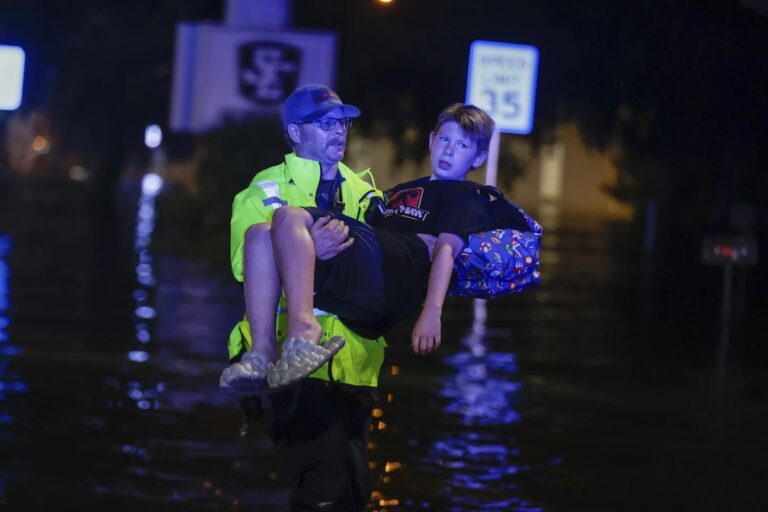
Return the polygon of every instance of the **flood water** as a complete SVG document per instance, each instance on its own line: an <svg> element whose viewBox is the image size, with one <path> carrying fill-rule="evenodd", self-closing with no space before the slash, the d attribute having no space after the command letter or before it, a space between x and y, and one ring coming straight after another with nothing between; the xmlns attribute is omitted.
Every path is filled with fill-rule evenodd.
<svg viewBox="0 0 768 512"><path fill-rule="evenodd" d="M542 283L536 290L488 302L486 319L474 319L472 301L451 298L444 314L444 346L430 357L418 357L408 351L408 325L393 333L380 387L381 403L374 412L369 461L376 487L368 510L463 512L486 511L768 511L765 485L768 481L768 383L765 332L745 327L732 339L725 378L715 378L719 329L719 273L691 262L692 277L679 289L655 285L636 250L621 241L621 228L592 225L547 229L545 224ZM226 361L226 335L242 312L241 291L228 274L226 253L218 260L156 249L158 218L152 184L122 190L118 215L111 219L100 217L84 188L68 184L22 187L6 196L0 219L0 510L205 511L209 510L284 511L290 484L277 478L265 420L240 437L240 412L234 400L218 393L217 378Z"/></svg>

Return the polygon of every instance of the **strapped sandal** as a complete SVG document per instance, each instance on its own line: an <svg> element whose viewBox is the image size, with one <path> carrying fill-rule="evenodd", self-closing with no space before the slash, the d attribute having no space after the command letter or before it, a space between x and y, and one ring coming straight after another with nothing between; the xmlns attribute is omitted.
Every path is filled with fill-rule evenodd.
<svg viewBox="0 0 768 512"><path fill-rule="evenodd" d="M344 337L337 336L332 338L322 345L315 344L300 338L291 338L284 343L280 357L275 364L267 373L267 381L270 388L282 388L307 377L332 358L345 344Z"/></svg>
<svg viewBox="0 0 768 512"><path fill-rule="evenodd" d="M274 391L268 387L267 381L268 373L274 366L264 353L249 351L244 354L239 362L237 362L224 369L220 377L219 385L220 391L226 394L238 396L250 396L266 394Z"/></svg>

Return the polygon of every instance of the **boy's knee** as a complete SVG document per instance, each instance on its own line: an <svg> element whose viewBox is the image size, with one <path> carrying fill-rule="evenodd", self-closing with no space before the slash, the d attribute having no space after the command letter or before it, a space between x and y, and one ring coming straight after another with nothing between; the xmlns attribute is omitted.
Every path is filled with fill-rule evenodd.
<svg viewBox="0 0 768 512"><path fill-rule="evenodd" d="M250 226L247 230L245 236L245 243L248 244L252 243L261 239L269 239L270 235L270 225L266 223L260 223Z"/></svg>
<svg viewBox="0 0 768 512"><path fill-rule="evenodd" d="M311 219L310 214L301 207L284 206L275 210L272 220L272 226L277 230L278 230L288 225L306 225Z"/></svg>

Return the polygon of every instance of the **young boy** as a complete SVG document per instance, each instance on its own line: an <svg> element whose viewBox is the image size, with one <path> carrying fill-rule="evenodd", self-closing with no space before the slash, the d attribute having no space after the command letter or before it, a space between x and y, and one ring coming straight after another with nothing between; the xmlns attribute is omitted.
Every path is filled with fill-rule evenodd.
<svg viewBox="0 0 768 512"><path fill-rule="evenodd" d="M343 338L333 338L321 347L322 330L312 313L315 307L335 314L352 330L368 338L379 337L421 306L421 312L413 329L411 341L414 352L427 354L441 345L441 311L450 285L454 259L462 250L470 234L502 226L488 225L485 203L478 184L465 180L466 175L485 161L495 122L483 111L471 105L453 104L442 111L429 138L431 175L396 186L388 192L386 205L380 205L367 225L355 219L313 208L282 207L275 211L270 227L262 227L264 236L252 236L246 252L251 259L274 258L278 276L286 297L287 323L287 340L274 367L267 355L252 351L222 373L221 384L223 390L253 393L266 377L270 387L281 387L309 375L330 358L343 344ZM349 226L350 246L328 261L317 261L309 229L315 220L326 216L337 218ZM264 276L264 282L274 282L274 276Z"/></svg>

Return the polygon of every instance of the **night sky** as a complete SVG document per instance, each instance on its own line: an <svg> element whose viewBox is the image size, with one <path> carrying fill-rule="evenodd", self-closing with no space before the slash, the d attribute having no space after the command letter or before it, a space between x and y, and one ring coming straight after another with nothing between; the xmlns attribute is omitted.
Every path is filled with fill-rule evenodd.
<svg viewBox="0 0 768 512"><path fill-rule="evenodd" d="M632 204L642 204L651 197L663 204L680 205L699 211L715 203L717 212L703 224L722 224L732 202L759 202L767 195L766 187L768 95L768 19L764 15L766 2L708 1L680 0L619 3L605 0L522 2L503 0L469 1L397 0L386 6L372 0L321 1L295 0L293 7L295 28L333 30L340 36L336 86L344 98L351 98L366 114L355 126L365 134L391 136L401 157L423 157L424 139L403 136L408 128L427 134L435 114L448 103L464 100L469 44L478 38L535 45L541 53L533 141L546 141L558 124L576 120L587 144L600 150L612 145L622 148L619 183L614 193ZM140 134L147 123L167 124L172 66L174 24L179 20L222 20L224 10L220 2L165 0L126 2L12 0L0 5L0 43L21 45L27 50L28 66L23 113L38 110L48 113L61 152L84 155L105 173L115 173L123 160L143 151Z"/></svg>

